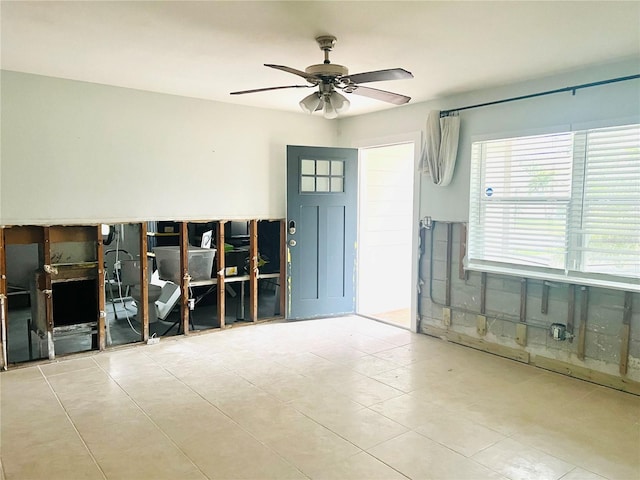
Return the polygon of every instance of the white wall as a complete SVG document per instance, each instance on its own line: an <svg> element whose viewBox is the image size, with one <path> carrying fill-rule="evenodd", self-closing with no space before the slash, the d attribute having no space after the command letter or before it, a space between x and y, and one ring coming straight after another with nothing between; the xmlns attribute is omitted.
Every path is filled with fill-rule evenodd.
<svg viewBox="0 0 640 480"><path fill-rule="evenodd" d="M486 135L533 132L542 128L629 119L640 122L640 80L633 80L619 83L579 90L574 96L569 92L460 112L461 126L458 161L452 183L447 187L435 187L427 176L423 178L421 196L421 216L431 216L434 220L466 222L468 218L470 159L472 138ZM636 59L508 86L444 98L437 101L414 104L381 112L340 120L339 143L344 146L356 145L368 140L424 130L428 112L433 109L449 109L618 77L640 73L640 62Z"/></svg>
<svg viewBox="0 0 640 480"><path fill-rule="evenodd" d="M336 124L322 118L201 100L20 73L3 71L1 79L1 128L0 225L139 221L156 219L279 218L285 216L285 172L287 144L332 145L336 144Z"/></svg>
<svg viewBox="0 0 640 480"><path fill-rule="evenodd" d="M640 64L633 60L523 83L416 104L332 122L321 118L73 81L4 71L1 78L0 225L136 221L153 219L274 218L285 216L285 161L287 144L350 146L423 130L429 109L446 109L638 73ZM639 81L632 81L580 90L575 96L565 93L461 112L461 134L458 164L451 186L435 187L424 177L421 195L421 216L429 215L436 220L466 221L468 216L468 189L471 139L477 136L530 131L545 127L632 117L640 121ZM186 165L187 175L178 173Z"/></svg>

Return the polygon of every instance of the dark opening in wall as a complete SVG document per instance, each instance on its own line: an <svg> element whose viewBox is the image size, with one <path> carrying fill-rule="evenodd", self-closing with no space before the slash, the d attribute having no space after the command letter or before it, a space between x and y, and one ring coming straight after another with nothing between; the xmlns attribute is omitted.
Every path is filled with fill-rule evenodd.
<svg viewBox="0 0 640 480"><path fill-rule="evenodd" d="M96 321L98 314L97 289L97 284L95 279L89 280L80 280L53 284L53 311L54 327L65 326Z"/></svg>

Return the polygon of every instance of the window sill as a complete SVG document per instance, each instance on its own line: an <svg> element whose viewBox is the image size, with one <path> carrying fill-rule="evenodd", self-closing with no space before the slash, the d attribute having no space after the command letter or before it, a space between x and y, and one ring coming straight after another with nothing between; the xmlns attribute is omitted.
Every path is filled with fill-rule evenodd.
<svg viewBox="0 0 640 480"><path fill-rule="evenodd" d="M596 278L583 276L573 273L565 274L547 271L540 271L523 267L514 266L482 264L472 262L464 266L466 270L483 272L523 278L551 281L563 283L617 290L640 293L640 280L632 278L625 279L619 278Z"/></svg>

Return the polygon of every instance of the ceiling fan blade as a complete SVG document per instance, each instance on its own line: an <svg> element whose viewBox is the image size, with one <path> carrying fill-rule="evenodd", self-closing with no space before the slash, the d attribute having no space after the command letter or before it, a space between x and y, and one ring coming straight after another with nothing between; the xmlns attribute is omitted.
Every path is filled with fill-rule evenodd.
<svg viewBox="0 0 640 480"><path fill-rule="evenodd" d="M291 85L293 86L288 86L270 87L255 89L241 91L231 92L230 95L238 95L243 94L260 92L274 90L282 89L299 88L310 88L315 86L313 85Z"/></svg>
<svg viewBox="0 0 640 480"><path fill-rule="evenodd" d="M289 67L280 65L268 64L264 64L265 66L283 71L297 75L303 78L312 83L316 84L319 82L319 78L315 75L309 74L303 71L299 70Z"/></svg>
<svg viewBox="0 0 640 480"><path fill-rule="evenodd" d="M355 83L357 84L381 81L396 80L413 78L412 73L401 68L396 68L392 69L380 70L350 75L343 77L343 80L348 79L351 83Z"/></svg>
<svg viewBox="0 0 640 480"><path fill-rule="evenodd" d="M398 105L407 104L411 98L407 96L387 91L355 85L343 90L348 93L352 93Z"/></svg>

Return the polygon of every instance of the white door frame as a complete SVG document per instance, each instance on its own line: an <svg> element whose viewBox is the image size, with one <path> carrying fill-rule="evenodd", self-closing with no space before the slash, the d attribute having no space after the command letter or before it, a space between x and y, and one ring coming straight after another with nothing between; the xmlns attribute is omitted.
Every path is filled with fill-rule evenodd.
<svg viewBox="0 0 640 480"><path fill-rule="evenodd" d="M420 131L378 138L354 141L351 146L359 149L380 147L413 142L414 146L414 153L413 212L412 216L413 220L412 228L411 283L413 286L411 296L411 332L417 332L418 324L418 304L419 240L419 227L421 176L419 170L422 140L422 135ZM360 244L360 197L358 194L358 244ZM362 169L360 168L361 156L359 155L358 161L359 165L358 172L358 189L360 190L361 173ZM356 285L356 299L359 294Z"/></svg>

